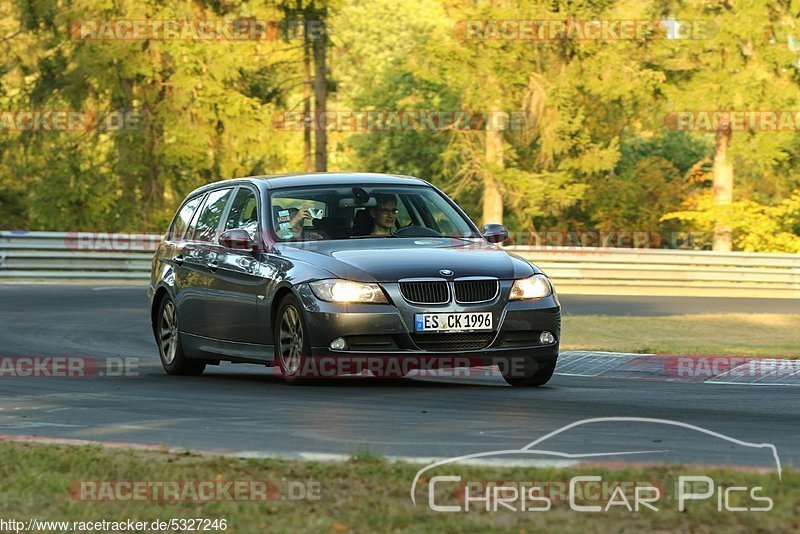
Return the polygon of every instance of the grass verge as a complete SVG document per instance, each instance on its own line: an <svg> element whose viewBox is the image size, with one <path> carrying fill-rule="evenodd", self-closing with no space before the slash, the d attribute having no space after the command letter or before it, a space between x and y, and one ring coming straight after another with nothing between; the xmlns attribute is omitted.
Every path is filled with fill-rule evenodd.
<svg viewBox="0 0 800 534"><path fill-rule="evenodd" d="M635 531L668 531L715 532L721 531L788 532L800 529L800 485L797 472L784 471L782 483L774 472L735 471L700 467L570 468L505 468L450 466L424 474L415 507L408 494L419 466L388 462L368 455L345 462L309 462L274 460L246 460L212 456L108 448L0 442L0 453L3 457L0 496L2 518L26 521L30 518L59 521L139 520L146 521L191 518L226 519L228 532L453 532L474 531L535 532L549 527L568 532ZM468 512L436 513L428 507L427 490L431 475L460 475L464 481L552 481L562 484L577 474L598 474L611 486L622 481L636 481L663 488L662 500L656 502L657 512L645 507L635 513L621 506L597 513L576 513L551 485L552 509L540 512L525 512L472 510ZM122 501L86 502L76 498L75 485L87 481L225 481L248 480L272 481L284 496L290 484L318 484L320 499L293 501L272 496L272 500L251 502L178 502ZM711 476L718 486L762 486L757 494L774 500L772 512L718 512L716 498L690 503L686 512L679 512L672 485L678 475L699 474ZM463 484L437 484L436 503L463 506ZM730 505L753 506L764 505L740 494L734 497ZM595 501L578 503L605 506L610 497L607 493Z"/></svg>
<svg viewBox="0 0 800 534"><path fill-rule="evenodd" d="M701 315L642 317L596 316L563 316L561 350L593 350L686 355L755 356L778 358L800 358L800 315L776 314L711 314Z"/></svg>

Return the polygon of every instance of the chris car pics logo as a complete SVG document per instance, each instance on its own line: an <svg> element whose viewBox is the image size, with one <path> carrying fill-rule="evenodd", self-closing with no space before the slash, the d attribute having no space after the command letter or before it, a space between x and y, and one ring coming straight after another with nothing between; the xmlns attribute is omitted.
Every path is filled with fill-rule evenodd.
<svg viewBox="0 0 800 534"><path fill-rule="evenodd" d="M584 474L552 480L500 480L496 481L472 480L456 474L457 464L478 464L489 461L496 462L499 457L515 456L546 457L548 466L569 467L584 461L640 455L651 455L673 452L668 449L630 450L584 453L571 453L540 448L545 441L576 428L603 423L614 423L662 425L667 428L688 430L744 449L760 449L771 456L779 483L782 476L781 462L774 444L748 442L691 424L663 419L632 417L606 417L581 420L562 427L517 449L497 450L465 455L433 462L418 471L411 486L410 498L418 506L417 493L427 493L427 505L432 511L446 513L461 513L477 510L488 512L506 511L519 512L546 512L563 503L567 503L572 511L587 513L601 513L623 508L630 512L656 511L672 506L683 513L690 503L705 503L720 512L767 512L773 510L774 502L763 486L732 485L728 480L722 482L704 474L679 474L671 485L659 480L613 480L592 474Z"/></svg>

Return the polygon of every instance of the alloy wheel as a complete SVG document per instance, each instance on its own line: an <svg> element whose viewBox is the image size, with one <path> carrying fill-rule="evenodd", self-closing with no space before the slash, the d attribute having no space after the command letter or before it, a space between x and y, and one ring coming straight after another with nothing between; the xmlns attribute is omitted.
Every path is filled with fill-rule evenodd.
<svg viewBox="0 0 800 534"><path fill-rule="evenodd" d="M280 354L283 362L284 372L288 375L294 375L299 371L301 364L303 344L303 332L299 314L296 308L290 305L286 307L281 318L279 339L280 337Z"/></svg>
<svg viewBox="0 0 800 534"><path fill-rule="evenodd" d="M176 356L178 339L178 330L177 319L175 313L175 307L172 301L167 301L163 308L159 323L159 343L161 351L161 355L166 365L171 365Z"/></svg>

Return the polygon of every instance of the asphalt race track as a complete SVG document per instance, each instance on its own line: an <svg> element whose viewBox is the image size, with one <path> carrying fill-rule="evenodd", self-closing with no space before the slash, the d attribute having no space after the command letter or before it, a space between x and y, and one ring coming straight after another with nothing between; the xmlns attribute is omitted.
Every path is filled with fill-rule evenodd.
<svg viewBox="0 0 800 534"><path fill-rule="evenodd" d="M368 376L332 379L305 386L285 385L270 368L227 364L209 368L202 377L169 377L162 372L148 322L147 302L143 286L111 286L28 284L0 284L0 357L29 356L84 356L97 362L100 373L83 378L0 377L0 434L155 444L256 456L372 453L403 457L440 457L519 448L567 424L589 418L628 417L667 419L694 425L746 442L775 444L783 467L800 464L800 390L796 387L766 387L556 375L546 388L526 389L508 388L495 371L485 370L468 377L381 379ZM694 430L651 422L607 421L579 426L541 443L535 448L572 454L639 451L657 451L643 454L619 456L612 460L775 466L770 449L746 446ZM653 315L678 313L759 312L798 313L798 303L790 300L569 296L561 298L565 313ZM119 364L124 359L132 366L126 377Z"/></svg>

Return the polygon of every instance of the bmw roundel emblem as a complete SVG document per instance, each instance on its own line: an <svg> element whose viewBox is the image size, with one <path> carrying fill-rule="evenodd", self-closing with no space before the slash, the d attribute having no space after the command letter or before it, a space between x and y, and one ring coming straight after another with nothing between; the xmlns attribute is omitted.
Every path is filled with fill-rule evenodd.
<svg viewBox="0 0 800 534"><path fill-rule="evenodd" d="M452 271L448 269L442 269L438 272L442 275L445 276L451 276L454 274L453 271Z"/></svg>

